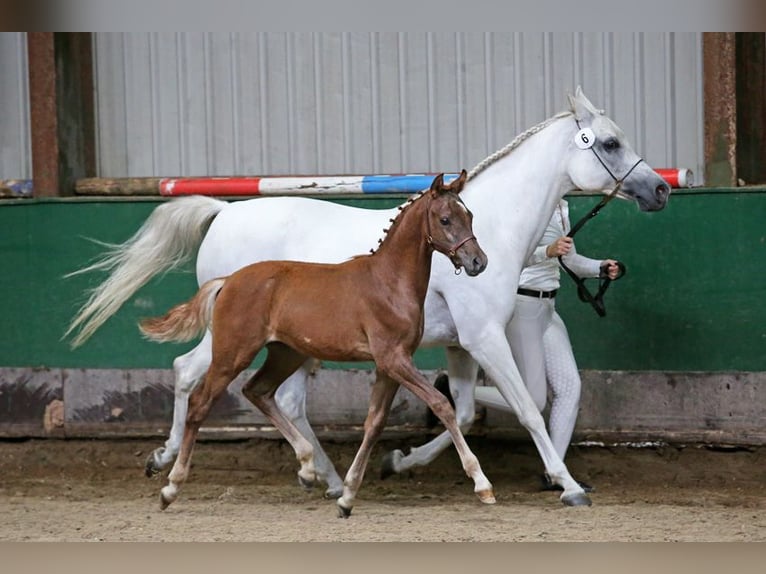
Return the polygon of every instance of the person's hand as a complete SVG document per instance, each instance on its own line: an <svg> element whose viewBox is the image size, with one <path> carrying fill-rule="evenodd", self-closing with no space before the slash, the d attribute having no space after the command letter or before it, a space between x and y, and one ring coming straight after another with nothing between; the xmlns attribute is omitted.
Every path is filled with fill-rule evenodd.
<svg viewBox="0 0 766 574"><path fill-rule="evenodd" d="M566 236L564 236L557 239L546 247L546 255L550 258L566 255L571 250L573 243L573 238Z"/></svg>
<svg viewBox="0 0 766 574"><path fill-rule="evenodd" d="M618 278L620 271L617 261L612 259L607 259L602 262L601 268L602 274L605 274L610 280L614 280Z"/></svg>

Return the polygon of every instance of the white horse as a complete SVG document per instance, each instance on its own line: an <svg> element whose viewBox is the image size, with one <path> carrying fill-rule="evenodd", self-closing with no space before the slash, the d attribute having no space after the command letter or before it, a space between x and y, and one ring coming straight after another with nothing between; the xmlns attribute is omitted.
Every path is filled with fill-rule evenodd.
<svg viewBox="0 0 766 574"><path fill-rule="evenodd" d="M475 216L474 229L490 261L486 272L475 278L456 275L447 258L434 258L425 307L425 321L422 345L446 347L450 390L455 400L458 425L467 433L475 417L473 389L481 366L532 436L551 481L562 487L561 501L567 505L588 505L592 502L571 475L553 447L541 415L526 388L512 356L505 330L513 312L520 270L542 234L559 199L575 189L601 193L619 186L618 197L635 200L643 212L663 209L671 191L666 182L636 155L619 127L590 103L578 86L575 96L568 95L570 109L531 128L473 168L461 196ZM80 329L72 344L80 345L142 285L155 275L188 259L197 247L197 282L225 276L250 263L265 260L299 260L313 262L339 262L372 249L397 211L353 208L322 200L291 197L260 198L230 203L204 197L189 197L171 201L156 208L144 225L124 244L113 246L100 261L74 273L106 269L112 272L105 282L95 288L66 333ZM154 451L147 460L147 475L160 470L176 457L184 429L189 394L201 380L211 360L211 337L209 331L193 350L175 359L175 405L171 433L164 446ZM315 447L315 465L318 477L328 485L326 496L338 497L344 484L319 444L307 420L305 410L306 379L311 366L310 361L278 390L277 402ZM396 472L432 461L451 441L447 431L405 455L397 449L389 457L388 466Z"/></svg>

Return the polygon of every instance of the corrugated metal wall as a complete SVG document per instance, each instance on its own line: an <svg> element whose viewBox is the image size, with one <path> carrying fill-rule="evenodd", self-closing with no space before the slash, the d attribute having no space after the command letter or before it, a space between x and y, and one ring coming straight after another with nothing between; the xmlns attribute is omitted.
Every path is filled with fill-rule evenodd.
<svg viewBox="0 0 766 574"><path fill-rule="evenodd" d="M0 81L0 179L28 179L32 177L31 164L29 113L28 64L26 44L26 32L0 32L0 70L2 70L2 81Z"/></svg>
<svg viewBox="0 0 766 574"><path fill-rule="evenodd" d="M581 83L587 95L622 127L636 148L654 167L690 167L700 181L703 173L701 33L346 33L97 33L95 41L98 172L103 177L144 176L331 174L453 171L476 163L524 130L565 108L565 93Z"/></svg>

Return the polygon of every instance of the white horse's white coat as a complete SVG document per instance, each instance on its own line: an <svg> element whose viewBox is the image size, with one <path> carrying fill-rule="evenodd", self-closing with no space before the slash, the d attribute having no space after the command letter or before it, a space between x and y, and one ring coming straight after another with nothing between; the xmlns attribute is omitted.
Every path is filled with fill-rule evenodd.
<svg viewBox="0 0 766 574"><path fill-rule="evenodd" d="M563 487L562 502L580 503L588 499L553 448L542 418L522 380L513 360L505 331L512 314L520 270L542 234L559 199L572 190L604 191L616 184L592 151L596 151L618 178L628 172L638 159L619 128L594 107L580 91L570 99L571 114L561 114L531 129L475 168L460 197L474 214L474 231L489 259L487 270L476 278L457 275L446 257L434 256L430 284L425 303L425 323L422 346L447 346L449 378L460 426L465 433L474 419L473 388L480 365L531 434L551 480ZM177 200L176 217L181 214L181 205L186 201L199 212L208 209L213 220L198 251L197 277L200 284L212 278L228 275L245 265L262 260L278 259L336 263L374 248L396 210L358 209L320 200L280 196L229 203L209 199L189 198ZM173 426L165 447L154 452L152 464L156 470L171 461L179 447L185 421L188 395L204 374L210 361L210 337L208 333L196 348L175 360L176 396ZM315 438L305 415L305 385L309 364L284 383L277 394L278 403L315 446L315 466L321 479L326 480L330 497L341 492L343 483ZM643 210L662 210L670 193L668 185L644 162L624 181L620 196L635 199ZM395 471L428 463L451 442L446 431L426 445L413 449L408 456L397 450L392 455ZM131 261L128 250L140 242L143 227L132 240L112 251L112 263L105 259L102 267L142 265ZM574 118L594 132L597 141L592 149L579 149L573 138L579 130ZM161 206L153 213L158 221L144 228L164 226L170 234L181 227L179 222L162 221ZM132 292L118 294L114 285L109 292L94 293L101 301L128 297ZM88 315L97 313L86 305L73 325L85 323L85 328L98 328L86 322ZM601 147L608 139L619 143L615 150ZM130 275L126 268L113 271Z"/></svg>

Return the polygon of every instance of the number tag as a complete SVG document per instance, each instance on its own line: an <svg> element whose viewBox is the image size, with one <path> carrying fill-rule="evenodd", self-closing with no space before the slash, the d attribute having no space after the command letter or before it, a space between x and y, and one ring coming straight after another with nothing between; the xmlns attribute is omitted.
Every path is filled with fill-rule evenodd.
<svg viewBox="0 0 766 574"><path fill-rule="evenodd" d="M575 143L579 149L585 150L590 148L594 145L595 141L595 136L593 131L589 128L583 128L577 132L574 138Z"/></svg>

